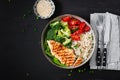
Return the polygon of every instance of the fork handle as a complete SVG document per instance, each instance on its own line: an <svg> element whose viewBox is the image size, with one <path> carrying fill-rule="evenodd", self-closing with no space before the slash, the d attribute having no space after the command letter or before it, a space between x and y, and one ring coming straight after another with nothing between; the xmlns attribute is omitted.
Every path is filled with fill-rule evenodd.
<svg viewBox="0 0 120 80"><path fill-rule="evenodd" d="M103 63L103 66L106 66L106 58L107 52L107 48L104 48L103 51L103 61L102 59Z"/></svg>
<svg viewBox="0 0 120 80"><path fill-rule="evenodd" d="M97 66L101 66L101 51L99 47L97 50L96 60L96 64Z"/></svg>

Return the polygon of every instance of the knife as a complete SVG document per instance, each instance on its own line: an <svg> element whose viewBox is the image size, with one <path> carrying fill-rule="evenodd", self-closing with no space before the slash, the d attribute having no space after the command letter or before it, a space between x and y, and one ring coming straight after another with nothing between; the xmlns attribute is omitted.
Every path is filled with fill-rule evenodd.
<svg viewBox="0 0 120 80"><path fill-rule="evenodd" d="M107 51L107 47L110 41L110 31L111 27L110 22L110 16L108 12L107 12L105 17L105 21L104 34L104 47L103 51L102 64L103 68L107 67L106 66L106 61Z"/></svg>

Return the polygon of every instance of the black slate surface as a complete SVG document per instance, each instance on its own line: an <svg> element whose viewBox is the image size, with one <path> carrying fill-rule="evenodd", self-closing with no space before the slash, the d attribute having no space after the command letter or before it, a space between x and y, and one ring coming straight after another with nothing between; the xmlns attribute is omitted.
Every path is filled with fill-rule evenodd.
<svg viewBox="0 0 120 80"><path fill-rule="evenodd" d="M87 20L89 23L90 19L90 14L96 12L110 12L115 14L120 15L120 10L119 6L120 4L120 0L52 0L55 2L56 8L55 14L49 19L44 20L40 19L37 19L34 13L33 12L33 8L34 2L37 0L1 0L0 3L0 54L0 80L120 80L120 71L112 71L104 70L106 71L94 70L90 70L89 67L89 63L88 63L83 66L73 70L68 70L57 68L58 67L52 65L44 56L41 49L40 44L40 39L43 29L48 22L52 19L60 15L65 14L72 14L80 16Z"/></svg>

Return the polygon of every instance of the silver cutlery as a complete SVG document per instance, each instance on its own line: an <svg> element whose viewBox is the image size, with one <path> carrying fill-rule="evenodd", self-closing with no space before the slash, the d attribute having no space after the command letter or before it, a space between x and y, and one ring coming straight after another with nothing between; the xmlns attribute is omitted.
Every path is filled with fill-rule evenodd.
<svg viewBox="0 0 120 80"><path fill-rule="evenodd" d="M98 69L102 68L101 67L101 59L102 61L101 54L101 47L103 43L102 44L103 40L103 29L104 19L104 15L100 15L96 16L98 17L96 24L97 24L96 29L97 27L98 35L98 39L99 37L98 42L98 46L96 58L96 64Z"/></svg>
<svg viewBox="0 0 120 80"><path fill-rule="evenodd" d="M110 22L110 18L109 13L106 13L105 20L104 34L104 47L103 52L102 63L102 67L105 68L106 66L106 59L107 51L107 47L110 41L110 31L111 27Z"/></svg>

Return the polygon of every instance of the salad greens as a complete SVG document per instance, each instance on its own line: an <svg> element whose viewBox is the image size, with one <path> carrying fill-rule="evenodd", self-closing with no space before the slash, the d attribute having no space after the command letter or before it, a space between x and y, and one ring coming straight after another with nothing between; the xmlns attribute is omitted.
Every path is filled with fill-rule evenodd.
<svg viewBox="0 0 120 80"><path fill-rule="evenodd" d="M52 61L53 62L57 65L64 67L67 67L63 64L61 64L59 60L52 55L51 54L50 49L47 43L47 39L45 39L44 47L45 53L49 56Z"/></svg>
<svg viewBox="0 0 120 80"><path fill-rule="evenodd" d="M54 63L60 66L65 67L66 65L60 63L60 61L52 55L51 54L50 49L47 43L47 40L54 40L58 42L59 42L65 46L69 48L71 48L71 45L72 41L70 37L71 32L69 28L68 27L68 23L66 22L61 21L57 20L55 21L54 21L51 23L50 24L48 27L49 27L47 32L46 35L44 46L45 52L51 59Z"/></svg>
<svg viewBox="0 0 120 80"><path fill-rule="evenodd" d="M66 22L61 22L63 21L59 22L61 21L56 21L52 22L49 26L50 26L50 28L47 33L47 40L54 40L59 42L65 46L66 46L70 43L71 43L70 33L71 34L69 27L68 29L68 23Z"/></svg>

